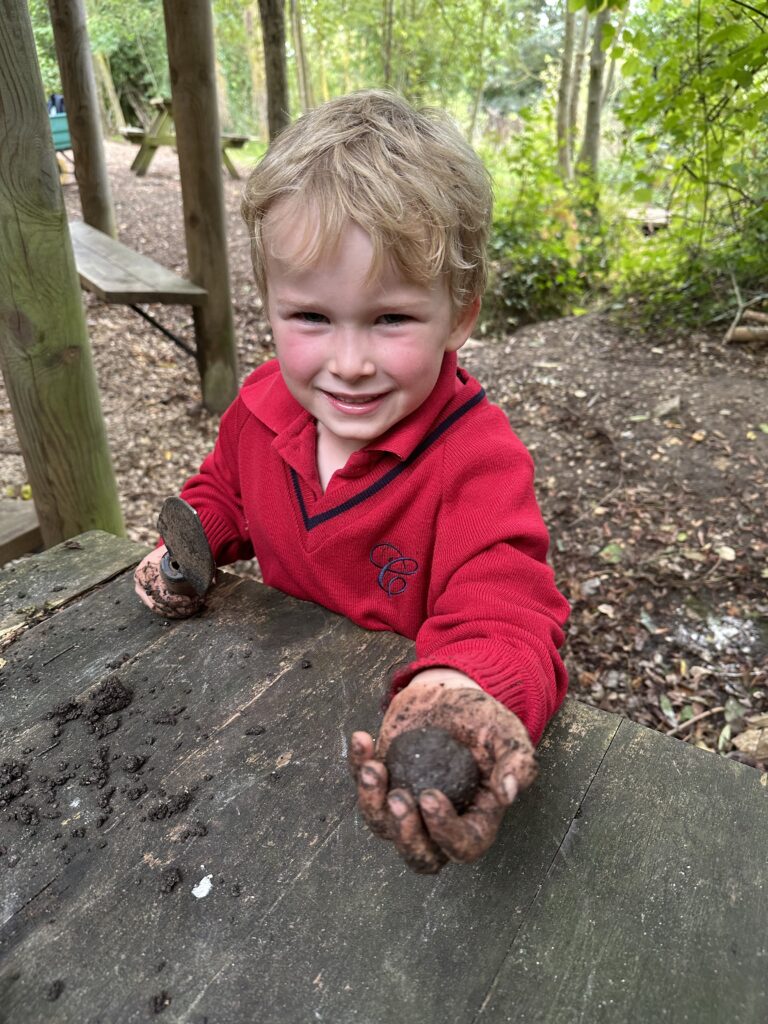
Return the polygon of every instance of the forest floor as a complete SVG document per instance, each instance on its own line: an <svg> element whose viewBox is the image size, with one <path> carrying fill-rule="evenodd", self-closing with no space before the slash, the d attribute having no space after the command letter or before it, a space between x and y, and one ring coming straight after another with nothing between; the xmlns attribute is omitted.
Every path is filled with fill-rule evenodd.
<svg viewBox="0 0 768 1024"><path fill-rule="evenodd" d="M598 313L528 326L502 339L477 336L462 351L462 362L503 409L536 460L538 496L552 537L552 561L559 584L573 606L565 652L574 697L727 756L768 770L768 349L722 342L723 326L681 337L648 338ZM107 306L87 294L86 313L103 408L128 535L137 541L152 542L161 499L176 492L213 444L219 419L201 407L198 375L193 360L124 306ZM187 271L177 158L170 150L159 150L146 178L136 178L129 170L135 147L110 141L106 147L120 240L184 275ZM241 376L274 353L252 280L247 235L238 210L243 182L224 176L231 280ZM26 479L6 395L0 383L0 477L7 492L19 494ZM191 317L187 307L165 307L152 312L192 343ZM77 186L71 180L64 189L70 217L81 217Z"/></svg>

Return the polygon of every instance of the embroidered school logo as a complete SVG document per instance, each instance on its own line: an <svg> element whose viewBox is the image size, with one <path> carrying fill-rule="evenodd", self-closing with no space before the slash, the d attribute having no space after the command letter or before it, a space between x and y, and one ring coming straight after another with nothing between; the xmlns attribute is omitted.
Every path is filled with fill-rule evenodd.
<svg viewBox="0 0 768 1024"><path fill-rule="evenodd" d="M379 569L377 580L378 585L389 596L396 596L403 593L408 585L407 577L414 575L419 567L416 561L403 555L395 545L385 542L377 545L371 550L369 557L372 564Z"/></svg>

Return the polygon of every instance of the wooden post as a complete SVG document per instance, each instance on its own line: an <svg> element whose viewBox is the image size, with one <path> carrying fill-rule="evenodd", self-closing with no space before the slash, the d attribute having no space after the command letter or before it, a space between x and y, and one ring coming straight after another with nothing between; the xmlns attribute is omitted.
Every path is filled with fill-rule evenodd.
<svg viewBox="0 0 768 1024"><path fill-rule="evenodd" d="M210 0L163 0L172 93L172 107L180 169L187 251L190 279L208 292L207 304L194 309L198 364L202 383L203 403L212 412L222 412L235 398L237 391L237 362L227 256L224 195L222 179L220 130L215 83L215 65Z"/></svg>
<svg viewBox="0 0 768 1024"><path fill-rule="evenodd" d="M88 339L80 288L75 266L30 19L25 0L0 0L0 177L0 363L46 546L96 527L119 535L124 532Z"/></svg>
<svg viewBox="0 0 768 1024"><path fill-rule="evenodd" d="M98 98L87 30L84 0L48 0L74 157L75 173L80 195L83 217L86 223L113 237L117 235L115 217L105 157Z"/></svg>

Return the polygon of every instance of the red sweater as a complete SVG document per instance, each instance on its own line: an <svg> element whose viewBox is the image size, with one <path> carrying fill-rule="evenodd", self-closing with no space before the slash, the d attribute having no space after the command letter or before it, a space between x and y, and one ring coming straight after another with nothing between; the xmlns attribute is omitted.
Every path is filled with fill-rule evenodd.
<svg viewBox="0 0 768 1024"><path fill-rule="evenodd" d="M569 610L546 562L548 538L533 491L533 461L501 410L489 403L479 383L457 367L455 354L447 354L434 391L420 408L366 448L353 454L322 492L316 465L316 422L287 391L276 360L263 365L248 377L235 401L222 418L216 446L181 492L198 511L218 565L256 555L265 583L297 597L318 603L368 629L390 630L416 640L416 660L394 680L400 690L421 669L445 665L466 674L520 717L535 744L566 693L567 675L557 651Z"/></svg>

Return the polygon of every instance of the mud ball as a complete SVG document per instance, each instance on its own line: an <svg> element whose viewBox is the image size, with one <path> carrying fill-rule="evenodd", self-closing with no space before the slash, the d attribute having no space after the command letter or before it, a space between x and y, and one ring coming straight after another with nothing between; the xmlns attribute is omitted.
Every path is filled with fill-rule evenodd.
<svg viewBox="0 0 768 1024"><path fill-rule="evenodd" d="M469 749L454 739L450 733L440 728L424 727L399 734L389 746L385 759L389 775L390 788L406 788L417 798L425 789L438 789L450 799L457 812L461 813L471 805L480 781L478 767Z"/></svg>

